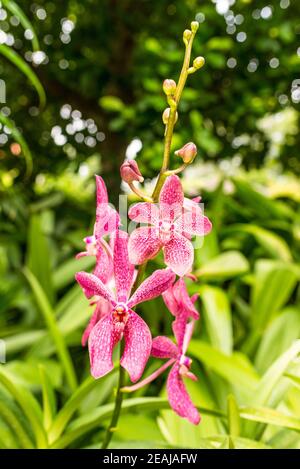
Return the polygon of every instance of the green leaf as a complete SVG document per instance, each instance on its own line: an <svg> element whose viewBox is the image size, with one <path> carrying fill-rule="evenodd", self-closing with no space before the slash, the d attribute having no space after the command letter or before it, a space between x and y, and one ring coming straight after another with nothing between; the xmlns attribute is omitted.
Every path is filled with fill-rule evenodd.
<svg viewBox="0 0 300 469"><path fill-rule="evenodd" d="M230 355L232 351L233 337L231 311L227 295L219 288L205 285L200 287L199 292L199 297L204 306L204 317L205 323L210 340L213 346L226 354Z"/></svg>
<svg viewBox="0 0 300 469"><path fill-rule="evenodd" d="M285 310L277 317L272 321L264 333L255 357L255 365L259 372L262 373L277 359L277 357L287 350L291 343L300 337L300 309L291 307Z"/></svg>
<svg viewBox="0 0 300 469"><path fill-rule="evenodd" d="M0 54L1 54L12 63L27 77L29 81L36 90L39 97L40 105L42 107L44 107L46 102L46 97L44 89L39 79L32 69L16 51L9 47L4 44L0 44Z"/></svg>
<svg viewBox="0 0 300 469"><path fill-rule="evenodd" d="M119 112L123 111L124 107L124 104L119 97L115 96L111 96L107 95L100 98L99 101L100 106L106 111L113 112Z"/></svg>
<svg viewBox="0 0 300 469"><path fill-rule="evenodd" d="M72 361L64 340L56 322L54 312L41 286L36 278L26 267L24 270L24 274L30 285L37 303L42 314L50 334L56 347L57 354L62 364L70 389L75 390L77 385L77 381L75 372Z"/></svg>
<svg viewBox="0 0 300 469"><path fill-rule="evenodd" d="M189 345L189 353L193 355L198 359L206 366L215 372L233 385L251 394L256 389L258 381L258 376L255 370L249 365L241 354L228 356L206 343L198 340L192 340ZM245 360L240 360L242 356Z"/></svg>
<svg viewBox="0 0 300 469"><path fill-rule="evenodd" d="M12 431L16 438L21 448L28 449L34 448L33 442L28 435L25 428L23 426L20 418L14 411L7 398L1 394L0 403L0 415L7 424Z"/></svg>
<svg viewBox="0 0 300 469"><path fill-rule="evenodd" d="M196 276L206 280L213 279L211 280L221 279L223 280L241 275L249 271L249 264L247 260L240 252L236 251L229 251L224 253L223 253L207 262L199 269L195 272Z"/></svg>
<svg viewBox="0 0 300 469"><path fill-rule="evenodd" d="M78 407L84 398L84 397L88 395L93 388L97 385L97 381L93 378L90 375L72 395L59 412L56 417L48 433L49 440L50 444L59 438L72 416L78 409Z"/></svg>
<svg viewBox="0 0 300 469"><path fill-rule="evenodd" d="M54 302L54 294L51 279L51 268L50 261L51 255L48 240L42 229L42 222L40 214L35 214L30 217L29 226L27 248L27 266L32 273L38 278L40 284L52 305Z"/></svg>
<svg viewBox="0 0 300 469"><path fill-rule="evenodd" d="M235 397L231 394L230 394L227 399L227 409L228 419L229 435L232 437L239 436L240 434L240 418L238 406L236 402Z"/></svg>
<svg viewBox="0 0 300 469"><path fill-rule="evenodd" d="M259 422L272 425L276 425L282 427L291 429L295 431L300 432L300 419L296 417L287 415L283 413L273 409L262 407L244 407L240 409L240 417L244 419L250 420L255 422Z"/></svg>
<svg viewBox="0 0 300 469"><path fill-rule="evenodd" d="M43 410L44 426L47 432L51 426L56 413L56 399L54 391L50 380L46 370L45 366L40 364L39 367L40 374L42 386L43 406Z"/></svg>
<svg viewBox="0 0 300 469"><path fill-rule="evenodd" d="M33 49L36 51L40 50L40 48L38 38L32 24L24 12L14 1L10 0L2 0L2 3L5 7L8 10L19 19L20 22L24 29L24 30L29 29L32 33L33 34L32 43Z"/></svg>
<svg viewBox="0 0 300 469"><path fill-rule="evenodd" d="M0 123L1 123L10 129L12 137L20 144L22 151L22 153L25 159L26 167L26 177L29 177L32 172L33 165L32 160L32 155L28 145L26 141L23 137L21 133L12 121L1 112L0 113Z"/></svg>
<svg viewBox="0 0 300 469"><path fill-rule="evenodd" d="M83 270L84 271L88 271L94 267L95 263L95 259L91 256L87 256L80 259L73 259L66 261L60 266L56 269L53 275L53 284L56 290L62 289L62 288L66 287L69 283L74 282L74 277L76 272Z"/></svg>
<svg viewBox="0 0 300 469"><path fill-rule="evenodd" d="M292 374L290 373L286 373L283 375L287 377L299 388L300 388L300 377Z"/></svg>
<svg viewBox="0 0 300 469"><path fill-rule="evenodd" d="M39 404L31 393L24 388L19 385L16 387L9 374L5 370L2 366L0 369L0 381L3 385L16 401L19 405L30 423L35 436L36 442L38 448L47 448L47 439L42 423L42 412Z"/></svg>
<svg viewBox="0 0 300 469"><path fill-rule="evenodd" d="M292 255L288 245L284 239L279 236L275 233L258 226L249 224L238 224L229 228L236 230L240 232L244 232L252 235L256 239L257 243L261 245L271 256L277 259L280 259L287 262L292 260Z"/></svg>
<svg viewBox="0 0 300 469"><path fill-rule="evenodd" d="M255 268L255 281L252 293L251 303L252 315L251 314L253 328L258 331L263 331L270 320L276 312L280 311L289 298L296 285L298 276L297 271L294 265L276 261L261 260L256 263Z"/></svg>
<svg viewBox="0 0 300 469"><path fill-rule="evenodd" d="M51 448L65 448L81 436L84 435L93 429L98 427L107 419L111 417L114 410L114 403L110 404L107 404L73 421L69 426L67 432L52 444ZM123 400L122 410L122 414L127 411L134 410L138 411L140 414L148 411L157 411L163 409L169 408L169 404L166 399L158 398L134 398ZM213 409L198 408L202 414L222 416L222 412Z"/></svg>

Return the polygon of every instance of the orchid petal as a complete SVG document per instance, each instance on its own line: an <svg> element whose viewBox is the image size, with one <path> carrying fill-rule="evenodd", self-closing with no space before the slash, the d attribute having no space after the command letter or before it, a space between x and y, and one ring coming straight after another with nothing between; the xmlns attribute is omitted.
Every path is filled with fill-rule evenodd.
<svg viewBox="0 0 300 469"><path fill-rule="evenodd" d="M183 279L181 278L174 284L173 289L173 293L179 307L179 309L185 311L188 316L193 318L195 319L199 319L199 314L197 310L194 305L194 303L198 297L198 295L191 297L189 296L186 285Z"/></svg>
<svg viewBox="0 0 300 469"><path fill-rule="evenodd" d="M191 235L203 236L209 233L212 229L212 225L210 221L207 217L202 215L198 210L194 210L189 211L185 211L175 222L176 231L182 235L186 234Z"/></svg>
<svg viewBox="0 0 300 469"><path fill-rule="evenodd" d="M194 258L194 254L193 247L190 241L181 235L175 234L173 238L164 246L164 258L166 265L170 267L176 274L180 276L184 276L191 268L193 263Z"/></svg>
<svg viewBox="0 0 300 469"><path fill-rule="evenodd" d="M127 300L132 286L134 269L134 265L129 262L128 253L128 235L125 231L118 230L115 235L114 250L114 273L117 295L117 300L120 302L126 302Z"/></svg>
<svg viewBox="0 0 300 469"><path fill-rule="evenodd" d="M163 293L162 296L165 303L165 304L171 313L175 316L179 313L179 304L174 294L174 288L177 282L176 283Z"/></svg>
<svg viewBox="0 0 300 469"><path fill-rule="evenodd" d="M182 347L182 352L185 356L189 344L193 334L195 323L195 321L193 320L188 323L187 324L185 330Z"/></svg>
<svg viewBox="0 0 300 469"><path fill-rule="evenodd" d="M179 364L175 363L172 368L169 374L167 381L167 389L168 399L171 406L176 413L180 416L187 419L192 423L196 425L199 424L201 418L199 412L193 404L188 394L182 379L179 373Z"/></svg>
<svg viewBox="0 0 300 469"><path fill-rule="evenodd" d="M131 206L128 212L129 218L137 223L145 223L155 225L159 222L159 210L156 204L147 202L145 203L138 203Z"/></svg>
<svg viewBox="0 0 300 469"><path fill-rule="evenodd" d="M90 274L85 272L79 272L74 276L82 288L87 298L90 298L95 295L98 295L109 301L114 305L116 304L111 292L108 289L99 278L97 278L94 274Z"/></svg>
<svg viewBox="0 0 300 469"><path fill-rule="evenodd" d="M112 259L109 246L103 240L98 243L97 249L96 260L96 265L93 274L101 280L105 285L109 279L112 275L112 271L113 267L112 263Z"/></svg>
<svg viewBox="0 0 300 469"><path fill-rule="evenodd" d="M151 276L146 279L139 287L135 292L129 301L127 306L132 307L142 302L150 300L160 295L171 286L175 279L175 275L171 269L160 269L153 272Z"/></svg>
<svg viewBox="0 0 300 469"><path fill-rule="evenodd" d="M152 356L158 358L176 358L178 354L178 349L176 345L168 338L163 336L159 336L155 338L154 338L152 342L152 346L151 353Z"/></svg>
<svg viewBox="0 0 300 469"><path fill-rule="evenodd" d="M179 177L175 175L172 175L167 178L162 188L159 199L160 217L163 220L171 222L181 214L184 200L184 196L181 183Z"/></svg>
<svg viewBox="0 0 300 469"><path fill-rule="evenodd" d="M129 255L129 259L131 263L137 265L141 264L150 259L156 256L161 246L161 243L159 239L155 228L149 227L141 227L134 230L131 234L129 238L128 247Z"/></svg>
<svg viewBox="0 0 300 469"><path fill-rule="evenodd" d="M121 337L120 332L115 327L112 315L108 314L99 321L92 330L89 339L89 350L91 366L91 373L94 378L99 378L105 375L113 369L112 354L114 347Z"/></svg>
<svg viewBox="0 0 300 469"><path fill-rule="evenodd" d="M124 330L125 348L120 362L121 366L125 368L129 374L131 381L134 382L138 381L142 375L147 362L150 355L152 342L150 330L147 325L135 312L131 310Z"/></svg>

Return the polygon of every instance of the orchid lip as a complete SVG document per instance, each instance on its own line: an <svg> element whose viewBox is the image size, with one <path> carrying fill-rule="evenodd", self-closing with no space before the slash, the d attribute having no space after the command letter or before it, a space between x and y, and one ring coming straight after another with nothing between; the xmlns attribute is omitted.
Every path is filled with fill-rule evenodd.
<svg viewBox="0 0 300 469"><path fill-rule="evenodd" d="M122 324L124 326L126 323L128 319L129 313L128 307L125 303L119 302L114 307L112 312L115 324L120 325Z"/></svg>
<svg viewBox="0 0 300 469"><path fill-rule="evenodd" d="M192 360L188 357L184 355L181 355L179 360L179 364L184 366L189 369L192 363Z"/></svg>

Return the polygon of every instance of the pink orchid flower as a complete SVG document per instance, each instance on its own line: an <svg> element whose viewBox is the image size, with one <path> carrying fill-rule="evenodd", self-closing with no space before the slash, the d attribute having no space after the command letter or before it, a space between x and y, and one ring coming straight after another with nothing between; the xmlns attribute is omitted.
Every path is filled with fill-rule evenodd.
<svg viewBox="0 0 300 469"><path fill-rule="evenodd" d="M210 232L212 225L208 218L203 215L200 208L197 203L190 204L188 209L185 208L186 205L180 180L176 174L168 177L161 191L158 205L151 203L138 203L129 209L129 215L130 219L138 223L146 223L153 226L141 227L134 230L131 234L129 240L129 245L130 261L135 264L142 264L147 260L155 257L161 248L163 249L165 264L171 268L177 275L182 276L186 274L192 267L194 256L194 251L190 238L194 235L202 236Z"/></svg>
<svg viewBox="0 0 300 469"><path fill-rule="evenodd" d="M159 376L164 371L172 365L167 381L167 394L170 405L175 412L180 416L187 419L195 425L199 424L201 418L198 411L190 399L182 378L189 378L195 381L197 378L190 370L192 360L186 354L187 349L193 332L194 324L194 319L187 323L187 315L181 313L173 323L173 330L177 341L177 345L167 337L159 336L153 339L152 346L151 355L160 359L168 358L169 360L162 365L159 369L143 380L132 386L123 388L124 391L134 391L149 383Z"/></svg>
<svg viewBox="0 0 300 469"><path fill-rule="evenodd" d="M93 274L82 272L76 273L76 278L88 299L96 295L109 301L111 305L109 313L100 319L93 328L89 337L89 350L91 365L91 373L96 378L102 377L113 369L112 353L115 346L124 336L125 346L120 363L129 373L131 381L136 382L141 376L150 355L152 343L150 330L146 324L132 309L135 305L158 296L171 286L175 279L174 273L169 269L157 270L141 284L137 290L129 297L133 281L134 267L128 260L128 234L118 229L115 234L114 249L114 275L116 287L116 298L105 284Z"/></svg>
<svg viewBox="0 0 300 469"><path fill-rule="evenodd" d="M112 271L112 254L109 244L104 240L104 236L113 233L118 227L120 223L120 219L118 213L108 204L108 196L106 186L103 179L99 176L96 175L96 200L97 204L96 213L96 218L93 235L83 238L86 245L86 250L77 254L76 258L80 258L84 256L96 256L96 264L94 274L100 278L105 284L111 275Z"/></svg>
<svg viewBox="0 0 300 469"><path fill-rule="evenodd" d="M199 314L197 310L194 305L198 297L197 293L196 295L189 296L186 285L182 277L177 282L172 285L169 289L162 294L165 303L170 312L179 320L179 315L189 318L190 317L196 320L199 319Z"/></svg>

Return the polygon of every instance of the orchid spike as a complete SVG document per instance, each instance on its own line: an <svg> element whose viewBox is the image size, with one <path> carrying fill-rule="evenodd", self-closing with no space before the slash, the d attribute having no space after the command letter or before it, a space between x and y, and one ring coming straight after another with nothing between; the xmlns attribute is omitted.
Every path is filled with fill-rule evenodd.
<svg viewBox="0 0 300 469"><path fill-rule="evenodd" d="M108 287L96 275L83 272L76 273L76 279L81 286L88 299L94 296L103 298L110 303L109 312L96 323L89 336L89 349L92 375L96 378L102 377L113 369L112 353L115 346L124 336L125 346L120 364L128 371L131 381L135 382L141 377L151 351L151 334L147 324L131 309L136 305L142 302L147 301L160 295L171 286L175 279L174 273L169 269L157 270L141 284L130 298L130 293L132 288L134 272L134 267L130 262L128 256L128 234L118 229L115 234L114 245L114 274L116 289L116 298Z"/></svg>
<svg viewBox="0 0 300 469"><path fill-rule="evenodd" d="M93 235L83 238L86 245L86 250L77 254L76 258L80 258L84 256L96 256L96 266L94 272L94 274L100 278L105 284L111 275L112 271L112 255L110 247L107 242L103 239L105 235L112 234L118 227L120 223L120 219L118 213L108 204L108 196L106 186L103 179L99 176L96 175L96 222L95 220Z"/></svg>
<svg viewBox="0 0 300 469"><path fill-rule="evenodd" d="M151 355L158 358L165 359L169 359L159 369L143 380L132 386L123 388L123 392L132 392L151 382L169 367L172 366L167 381L167 394L170 405L175 412L180 416L187 419L195 425L199 424L201 418L198 411L190 399L182 378L189 378L195 381L197 378L190 370L192 360L186 354L187 349L192 336L194 325L194 319L187 323L187 316L180 314L173 323L173 330L175 322L179 320L181 330L179 336L183 338L179 344L177 338L177 345L167 337L159 336L153 339L152 346ZM176 333L174 329L176 337L178 334L178 328Z"/></svg>
<svg viewBox="0 0 300 469"><path fill-rule="evenodd" d="M188 209L185 208L186 205L180 179L175 175L168 177L161 191L160 195L159 204L143 203L138 203L131 207L129 211L129 215L130 219L138 223L146 223L153 226L140 227L134 230L131 234L129 240L129 252L130 261L134 264L142 264L147 260L155 257L161 248L163 249L165 264L169 267L179 276L183 276L191 270L194 257L193 247L190 238L194 235L202 236L210 232L212 225L208 218L203 215L200 208L196 202L191 203Z"/></svg>

